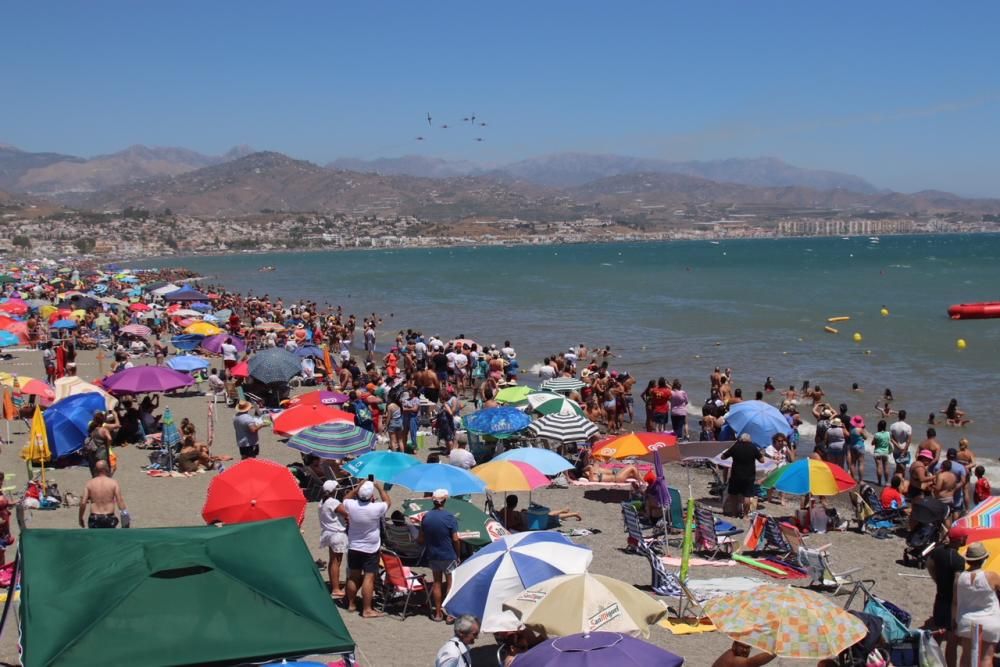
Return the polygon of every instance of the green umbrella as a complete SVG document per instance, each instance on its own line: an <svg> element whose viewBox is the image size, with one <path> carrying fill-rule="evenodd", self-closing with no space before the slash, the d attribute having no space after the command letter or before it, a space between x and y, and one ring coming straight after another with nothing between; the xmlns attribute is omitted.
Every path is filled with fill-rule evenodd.
<svg viewBox="0 0 1000 667"><path fill-rule="evenodd" d="M530 387L524 386L517 385L506 387L500 390L494 399L499 403L518 403L525 400L528 395L533 391Z"/></svg>
<svg viewBox="0 0 1000 667"><path fill-rule="evenodd" d="M470 503L456 498L449 498L443 507L456 516L458 523L458 534L460 539L474 548L478 548L486 545L508 533L504 527L481 510ZM433 508L433 500L430 498L406 499L402 504L402 510L405 516L417 525L424 514Z"/></svg>
<svg viewBox="0 0 1000 667"><path fill-rule="evenodd" d="M2 274L0 277L0 284L5 284L17 282L15 278L7 274Z"/></svg>
<svg viewBox="0 0 1000 667"><path fill-rule="evenodd" d="M580 416L585 416L581 407L575 402L560 394L549 392L536 392L531 394L527 397L527 401L532 410L543 415L558 414L576 414Z"/></svg>

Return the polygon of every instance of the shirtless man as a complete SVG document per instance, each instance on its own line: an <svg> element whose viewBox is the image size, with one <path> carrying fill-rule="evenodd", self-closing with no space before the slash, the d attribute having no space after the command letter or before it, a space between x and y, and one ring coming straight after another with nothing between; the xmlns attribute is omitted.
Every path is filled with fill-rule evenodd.
<svg viewBox="0 0 1000 667"><path fill-rule="evenodd" d="M940 464L940 470L934 477L933 485L934 497L946 504L950 508L954 508L955 494L958 490L959 482L957 475L952 470L952 461L946 460Z"/></svg>
<svg viewBox="0 0 1000 667"><path fill-rule="evenodd" d="M777 656L769 653L760 653L750 658L751 647L738 641L734 641L731 648L725 652L713 663L712 667L758 667L766 664L772 661Z"/></svg>
<svg viewBox="0 0 1000 667"><path fill-rule="evenodd" d="M95 465L95 476L86 485L84 493L79 505L79 524L81 528L85 527L84 517L88 503L91 503L91 512L87 521L86 527L93 528L115 528L118 524L118 518L115 514L116 507L127 516L127 508L118 482L109 476L109 470L107 462L100 459Z"/></svg>
<svg viewBox="0 0 1000 667"><path fill-rule="evenodd" d="M918 447L918 451L929 450L933 456L932 462L928 466L933 470L941 459L942 447L936 438L936 431L933 427L929 427L926 432L926 438Z"/></svg>
<svg viewBox="0 0 1000 667"><path fill-rule="evenodd" d="M441 384L436 373L428 368L417 372L414 376L414 382L418 390L428 400L434 403L438 401L440 394Z"/></svg>

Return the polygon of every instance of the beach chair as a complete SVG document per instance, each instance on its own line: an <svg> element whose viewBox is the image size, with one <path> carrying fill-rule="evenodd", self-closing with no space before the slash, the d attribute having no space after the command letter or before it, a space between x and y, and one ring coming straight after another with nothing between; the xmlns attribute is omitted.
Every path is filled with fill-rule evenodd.
<svg viewBox="0 0 1000 667"><path fill-rule="evenodd" d="M626 533L628 534L626 551L630 553L635 553L644 550L648 550L658 554L664 541L654 536L644 534L637 511L631 503L626 502L621 504L623 520Z"/></svg>
<svg viewBox="0 0 1000 667"><path fill-rule="evenodd" d="M694 612L694 617L701 620L705 615L700 603L687 587L680 579L678 575L668 570L658 554L647 548L640 548L640 553L646 557L651 567L651 589L659 596L677 599L676 614L678 618L686 618L689 612Z"/></svg>
<svg viewBox="0 0 1000 667"><path fill-rule="evenodd" d="M732 554L734 542L732 538L744 531L724 522L717 522L711 510L700 504L695 504L695 533L694 538L696 551L703 553L711 560L722 554Z"/></svg>
<svg viewBox="0 0 1000 667"><path fill-rule="evenodd" d="M676 489L671 487L668 490L670 498L670 506L669 523L667 527L670 532L683 532L685 527L685 506L681 498L680 492Z"/></svg>
<svg viewBox="0 0 1000 667"><path fill-rule="evenodd" d="M844 587L856 584L859 580L854 578L855 573L859 572L864 568L858 567L852 568L838 573L833 570L829 561L829 554L825 551L803 547L798 550L798 563L810 577L809 587L815 586L829 588L833 588L833 595L837 595Z"/></svg>
<svg viewBox="0 0 1000 667"><path fill-rule="evenodd" d="M387 520L384 524L385 536L385 544L400 558L418 563L422 560L424 549L423 545L419 544L410 532L409 527L405 525L399 525L391 520Z"/></svg>
<svg viewBox="0 0 1000 667"><path fill-rule="evenodd" d="M751 515L750 523L743 542L739 550L742 553L770 554L776 556L778 560L783 560L791 556L793 551L792 547L782 533L777 521L772 517L760 512Z"/></svg>
<svg viewBox="0 0 1000 667"><path fill-rule="evenodd" d="M430 586L423 575L414 573L404 565L399 555L384 549L380 552L383 569L381 584L382 611L385 612L390 603L397 603L402 598L403 604L400 617L405 620L411 599L415 595L422 600L428 611L432 608Z"/></svg>

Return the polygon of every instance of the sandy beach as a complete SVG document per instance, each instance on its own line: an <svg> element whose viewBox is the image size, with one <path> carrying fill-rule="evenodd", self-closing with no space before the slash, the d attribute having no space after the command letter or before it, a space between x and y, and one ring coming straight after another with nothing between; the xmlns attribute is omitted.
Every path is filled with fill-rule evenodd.
<svg viewBox="0 0 1000 667"><path fill-rule="evenodd" d="M831 533L813 538L814 544L828 544L837 570L862 567L861 577L877 580L875 591L910 612L917 626L929 615L934 590L930 580L908 576L922 573L899 564L904 542L898 538L879 540L852 531ZM116 450L120 462L116 478L121 483L135 527L201 525L200 511L208 485L215 473L209 472L181 478L150 478L140 467L148 462L147 451L131 447ZM600 529L601 533L576 539L594 550L591 571L620 578L648 590L651 569L644 557L623 552L626 542L618 503L592 499L593 492L574 488L538 490L532 500L551 507L570 507L584 515L581 523L569 522L564 528ZM438 647L451 636L451 627L414 615L402 622L397 615L368 621L339 611L357 644L357 659L360 665L431 665ZM663 628L652 628L651 641L685 657L687 666L707 666L729 646L728 638L719 633L675 637ZM190 395L182 397L162 396L161 407L169 406L178 420L186 416L196 424L200 440L205 435L208 398ZM14 474L13 484L22 489L25 482L25 466L18 454L28 435L24 424L16 424L12 432L13 445L4 446L0 459L3 471ZM27 512L30 527L73 528L77 526L77 507ZM238 456L231 422L233 411L219 403L213 453ZM56 481L62 491L80 495L89 476L86 467L47 471L49 479ZM270 431L263 431L261 456L284 464L299 460L299 454L283 445ZM750 576L775 582L743 565L728 567L693 567L691 578ZM320 551L316 505L310 503L302 529L303 537L315 558L326 558L325 550ZM42 375L42 364L37 352L18 351L10 369L35 377ZM0 642L0 659L8 663L17 663L17 630L12 617ZM473 652L475 665L496 665L496 647L491 636L482 635ZM707 475L694 471L690 477L695 497L716 508L719 500L707 495ZM90 381L99 375L95 352L83 352L78 359L79 375ZM667 466L667 478L687 499L688 469ZM391 491L395 503L411 495L398 486ZM850 516L844 495L835 501L842 516ZM775 515L792 512L791 500L787 508L773 505L767 508ZM787 665L807 663L780 659L770 664ZM847 597L841 594L834 601L842 606ZM473 497L474 504L482 503L482 497ZM670 555L679 555L679 549L673 547ZM426 458L427 449L418 453Z"/></svg>

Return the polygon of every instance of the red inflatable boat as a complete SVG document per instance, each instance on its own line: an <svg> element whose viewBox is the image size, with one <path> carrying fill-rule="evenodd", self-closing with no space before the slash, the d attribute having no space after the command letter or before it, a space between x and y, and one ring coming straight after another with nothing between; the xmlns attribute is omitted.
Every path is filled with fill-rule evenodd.
<svg viewBox="0 0 1000 667"><path fill-rule="evenodd" d="M981 303L960 304L949 306L948 313L951 319L975 319L1000 318L1000 302L979 302Z"/></svg>

